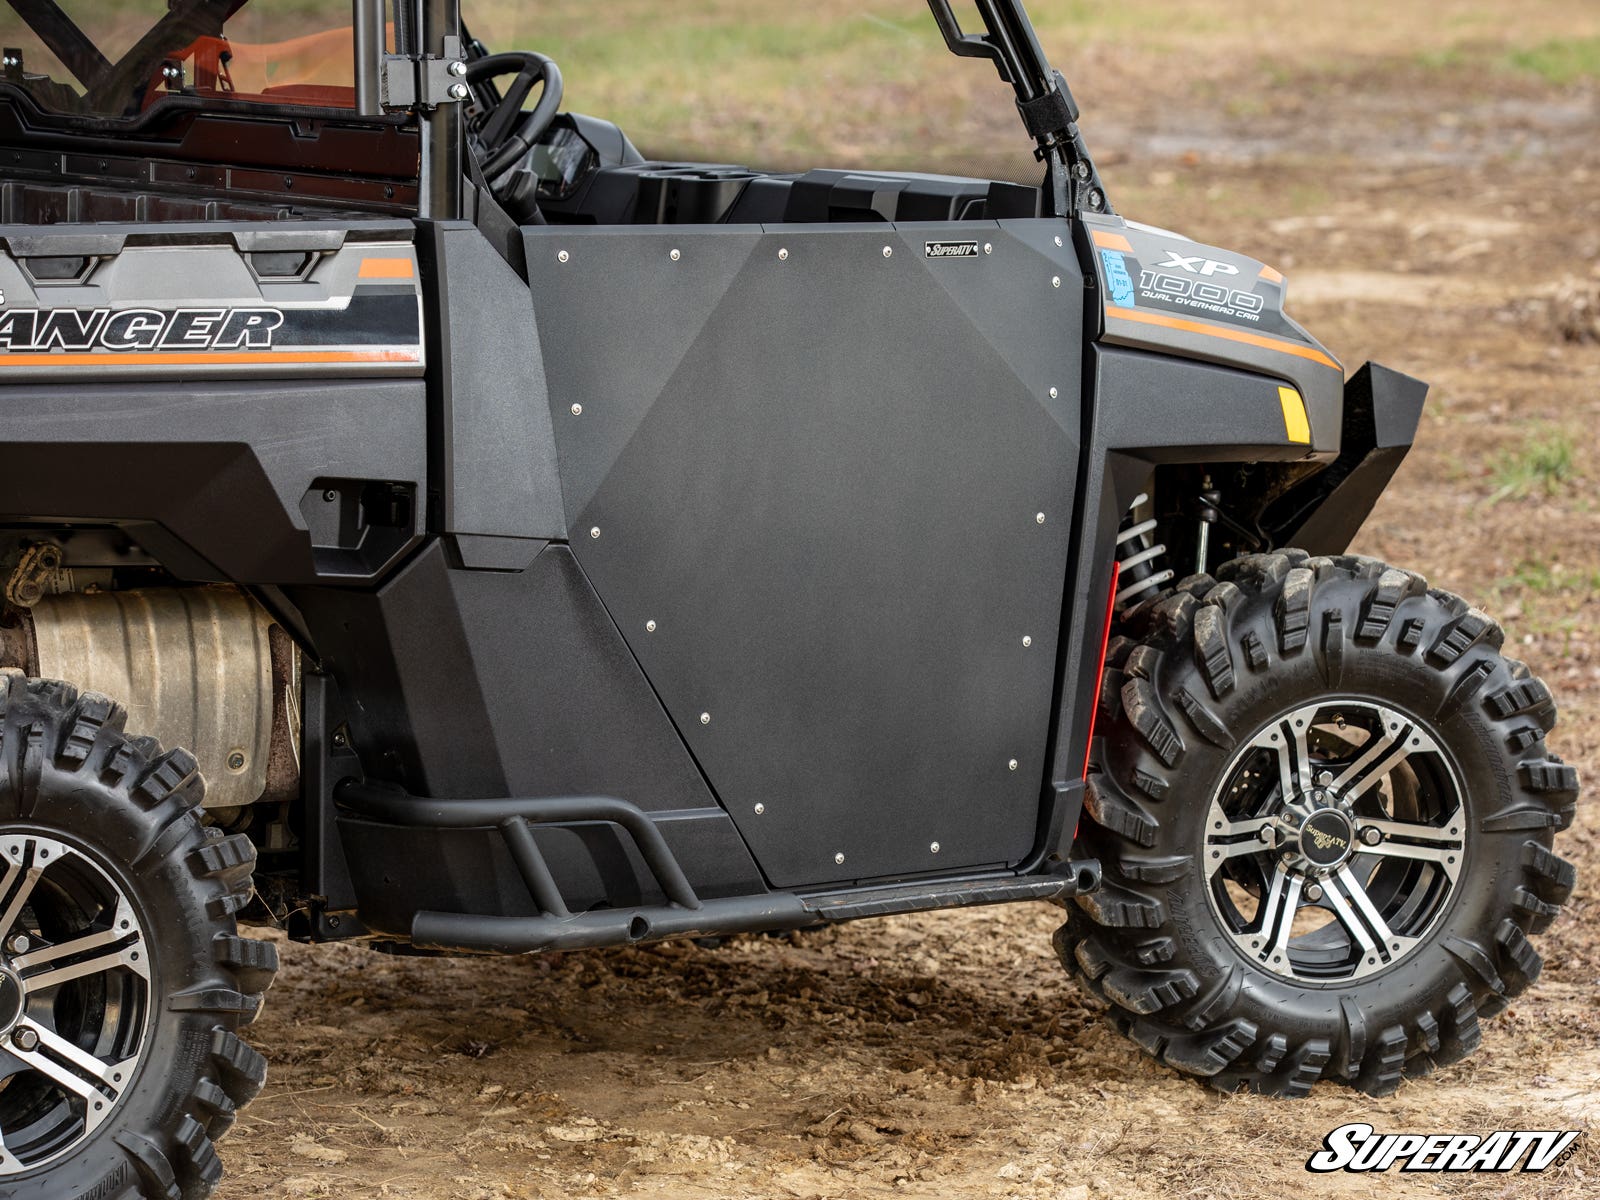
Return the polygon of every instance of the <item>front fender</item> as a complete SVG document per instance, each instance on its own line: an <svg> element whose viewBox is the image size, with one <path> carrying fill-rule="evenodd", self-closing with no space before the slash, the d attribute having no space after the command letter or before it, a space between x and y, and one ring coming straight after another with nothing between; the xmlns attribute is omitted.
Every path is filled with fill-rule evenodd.
<svg viewBox="0 0 1600 1200"><path fill-rule="evenodd" d="M1261 522L1273 545L1301 547L1314 555L1340 554L1347 549L1414 442L1428 390L1424 382L1375 363L1367 363L1351 378L1344 391L1342 447L1335 461L1279 498L1263 515Z"/></svg>

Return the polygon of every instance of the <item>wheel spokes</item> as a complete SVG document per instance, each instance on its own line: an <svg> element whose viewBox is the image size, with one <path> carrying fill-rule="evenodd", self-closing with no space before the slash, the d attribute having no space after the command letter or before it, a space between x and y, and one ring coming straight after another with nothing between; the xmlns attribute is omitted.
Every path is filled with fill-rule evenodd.
<svg viewBox="0 0 1600 1200"><path fill-rule="evenodd" d="M1329 876L1325 899L1360 951L1366 966L1371 967L1387 964L1405 953L1421 939L1414 937L1396 934L1371 899L1365 886L1347 864ZM1366 973L1358 967L1357 974Z"/></svg>
<svg viewBox="0 0 1600 1200"><path fill-rule="evenodd" d="M1295 798L1312 787L1313 773L1307 739L1306 719L1295 712L1267 727L1249 743L1250 747L1272 751L1277 758L1279 783L1279 803L1284 807L1294 807Z"/></svg>
<svg viewBox="0 0 1600 1200"><path fill-rule="evenodd" d="M54 969L21 975L21 980L30 993L54 987L70 981L122 967L129 967L148 980L149 975L147 959L136 940L124 945L119 945L89 958ZM91 935L65 944L69 948L89 949L84 943L94 941L103 935Z"/></svg>
<svg viewBox="0 0 1600 1200"><path fill-rule="evenodd" d="M1290 871L1280 863L1273 875L1262 903L1259 934L1261 941L1259 955L1263 961L1280 959L1287 954L1288 944L1299 905L1303 881L1299 874Z"/></svg>
<svg viewBox="0 0 1600 1200"><path fill-rule="evenodd" d="M121 967L129 967L148 981L149 975L148 957L141 946L142 937L133 918L132 911L125 898L120 897L109 928L85 934L67 941L11 957L11 965L30 992L56 986L69 981ZM75 959L51 970L39 970L49 964ZM80 958L93 951L99 951L90 957Z"/></svg>
<svg viewBox="0 0 1600 1200"><path fill-rule="evenodd" d="M1415 723L1390 710L1379 709L1382 721L1382 731L1357 758L1336 775L1331 786L1352 802L1396 770L1414 753L1439 753L1438 747L1431 737Z"/></svg>
<svg viewBox="0 0 1600 1200"><path fill-rule="evenodd" d="M1281 722L1263 731L1249 744L1254 748L1268 750L1274 754L1278 769L1278 802L1281 803L1294 792L1294 776L1292 759L1283 738Z"/></svg>
<svg viewBox="0 0 1600 1200"><path fill-rule="evenodd" d="M14 1028L8 1052L64 1090L85 1101L86 1132L91 1131L108 1115L125 1086L129 1072L125 1063L105 1063L31 1019L23 1018ZM30 1033L38 1040L34 1048L26 1050L17 1045L18 1033Z"/></svg>
<svg viewBox="0 0 1600 1200"><path fill-rule="evenodd" d="M1276 817L1261 817L1230 821L1214 808L1207 836L1208 860L1213 864L1226 859L1257 854L1268 848L1270 844L1263 839L1262 832L1274 826Z"/></svg>
<svg viewBox="0 0 1600 1200"><path fill-rule="evenodd" d="M0 944L10 938L43 872L43 866L32 862L26 863L8 862L5 880L0 885L0 901L4 906L0 911Z"/></svg>
<svg viewBox="0 0 1600 1200"><path fill-rule="evenodd" d="M1425 824L1387 820L1362 820L1362 831L1375 830L1383 836L1375 845L1364 841L1357 849L1358 855L1437 863L1453 882L1458 874L1464 849L1464 841L1458 822L1453 819L1447 830Z"/></svg>

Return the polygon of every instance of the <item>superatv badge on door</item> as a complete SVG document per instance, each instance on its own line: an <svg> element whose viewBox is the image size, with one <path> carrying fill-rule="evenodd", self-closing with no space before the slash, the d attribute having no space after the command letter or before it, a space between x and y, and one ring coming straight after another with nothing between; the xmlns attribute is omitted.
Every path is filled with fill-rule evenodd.
<svg viewBox="0 0 1600 1200"><path fill-rule="evenodd" d="M975 241L962 240L960 241L929 241L925 243L925 257L931 259L976 259L979 255L979 243Z"/></svg>

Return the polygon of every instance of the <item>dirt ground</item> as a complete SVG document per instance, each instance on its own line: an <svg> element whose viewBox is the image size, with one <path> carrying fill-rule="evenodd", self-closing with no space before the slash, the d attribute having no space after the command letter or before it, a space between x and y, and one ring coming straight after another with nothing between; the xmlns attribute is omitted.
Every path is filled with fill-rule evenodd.
<svg viewBox="0 0 1600 1200"><path fill-rule="evenodd" d="M223 1148L230 1174L222 1200L264 1196L511 1198L534 1197L903 1197L1061 1200L1328 1195L1579 1197L1600 1194L1600 1130L1545 1176L1308 1176L1303 1163L1333 1126L1359 1119L1388 1130L1483 1132L1499 1128L1588 1128L1600 1122L1600 804L1589 802L1557 846L1581 871L1572 904L1538 945L1547 963L1541 983L1491 1024L1478 1054L1377 1102L1328 1084L1300 1103L1220 1096L1155 1066L1114 1032L1051 955L1056 909L1027 906L867 922L815 935L492 962L397 960L354 947L283 947L285 969L252 1036L273 1062L270 1085ZM1084 122L1122 212L1263 257L1289 274L1291 310L1352 366L1372 357L1435 383L1417 447L1357 545L1470 596L1508 624L1510 645L1546 678L1564 709L1554 748L1600 781L1600 174L1600 94L1592 77L1569 80L1404 55L1363 59L1288 82L1260 69L1217 70L1179 106L1156 85L1128 89L1104 58L1088 64L1102 88Z"/></svg>

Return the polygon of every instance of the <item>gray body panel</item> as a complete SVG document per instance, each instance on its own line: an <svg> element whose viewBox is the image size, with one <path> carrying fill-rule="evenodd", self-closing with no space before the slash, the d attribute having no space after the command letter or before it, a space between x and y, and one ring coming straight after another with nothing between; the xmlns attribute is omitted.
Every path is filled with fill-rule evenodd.
<svg viewBox="0 0 1600 1200"><path fill-rule="evenodd" d="M1178 462L1298 461L1307 457L1309 447L1287 440L1278 379L1257 372L1186 360L1169 355L1102 344L1096 351L1098 391L1098 431L1107 449L1134 451L1150 463Z"/></svg>
<svg viewBox="0 0 1600 1200"><path fill-rule="evenodd" d="M539 333L528 288L473 225L454 224L435 227L430 248L441 331L436 350L441 392L440 488L443 504L443 531L454 535L468 565L525 567L538 549L528 541L564 538L566 526Z"/></svg>
<svg viewBox="0 0 1600 1200"><path fill-rule="evenodd" d="M348 491L363 480L393 483L420 495L425 486L427 455L426 397L422 380L248 383L66 383L0 386L5 428L0 444L0 517L141 526L140 539L172 569L190 578L258 584L295 583L374 574L421 534L420 505L375 564L327 558L320 548L338 553L338 512L354 502ZM312 532L325 490L335 493L334 529Z"/></svg>
<svg viewBox="0 0 1600 1200"><path fill-rule="evenodd" d="M403 783L422 794L448 798L596 794L618 795L651 812L709 808L715 803L625 645L566 546L549 545L524 572L453 570L438 542L426 548L377 590L297 589L290 592L317 628L325 666L352 699L350 720L355 743L383 751L367 768L374 778Z"/></svg>
<svg viewBox="0 0 1600 1200"><path fill-rule="evenodd" d="M710 782L775 886L823 883L1019 861L1035 847L1078 459L1082 281L1064 222L911 226L529 231L526 241L575 552ZM973 258L928 259L928 242L973 241ZM596 329L619 331L597 346Z"/></svg>
<svg viewBox="0 0 1600 1200"><path fill-rule="evenodd" d="M68 374L88 380L421 377L425 367L420 284L411 230L390 221L339 228L322 225L238 228L223 224L170 226L12 227L5 229L0 267L0 381L58 382Z"/></svg>
<svg viewBox="0 0 1600 1200"><path fill-rule="evenodd" d="M1113 217L1086 215L1082 220L1098 283L1103 343L1213 363L1270 376L1292 385L1303 399L1310 427L1310 440L1295 457L1331 458L1340 448L1344 373L1337 361L1284 312L1288 283L1278 271L1237 252L1202 245L1176 234L1135 225ZM1192 405L1181 431L1204 440L1204 424L1217 414L1203 405ZM1284 429L1281 417L1265 426Z"/></svg>

